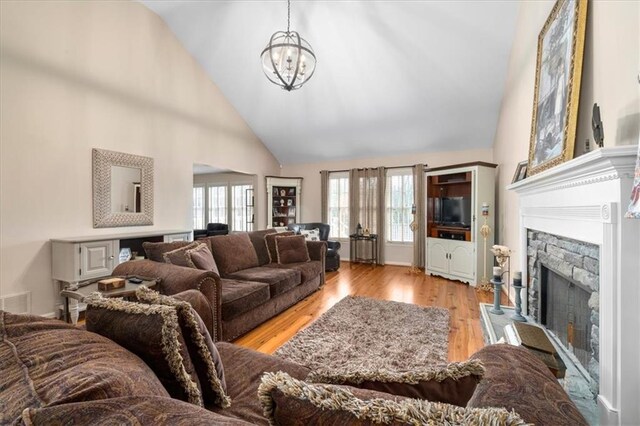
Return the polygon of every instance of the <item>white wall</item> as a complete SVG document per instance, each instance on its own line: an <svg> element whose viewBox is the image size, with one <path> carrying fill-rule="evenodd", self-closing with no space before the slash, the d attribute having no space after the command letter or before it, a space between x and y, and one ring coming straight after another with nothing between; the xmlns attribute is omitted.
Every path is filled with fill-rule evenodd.
<svg viewBox="0 0 640 426"><path fill-rule="evenodd" d="M25 1L21 2L0 2L1 83L0 148L1 183L0 200L0 298L27 291L32 292L32 312L38 314L52 313L58 297L51 279L51 238L168 229L192 229L192 203L193 163L200 163L257 175L258 224L265 222L264 176L279 174L279 164L156 14L136 2ZM92 198L91 151L94 147L152 157L155 165L155 214L153 226L115 229L92 229Z"/></svg>
<svg viewBox="0 0 640 426"><path fill-rule="evenodd" d="M577 155L583 152L585 139L589 138L594 149L591 127L591 111L594 101L600 105L605 137L605 146L637 144L640 136L640 98L638 88L638 74L640 70L640 2L636 1L589 1L576 146ZM499 164L497 195L499 210L497 235L500 243L515 249L519 244L518 195L504 189L511 182L517 163L528 158L534 91L537 48L537 37L553 6L554 1L521 2L514 43L510 58L505 90L494 145L494 161ZM513 270L521 270L520 254L516 253L511 259Z"/></svg>
<svg viewBox="0 0 640 426"><path fill-rule="evenodd" d="M283 165L281 176L288 176L303 177L302 196L302 222L320 221L321 217L320 198L320 170L339 170L357 168L387 166L411 166L418 163L424 163L431 167L436 167L477 161L492 162L493 153L491 149L474 150L443 152L427 152L391 157L336 161L308 164ZM387 243L385 247L385 263L410 265L413 259L413 249L412 244L401 244ZM349 260L349 245L347 239L340 250L341 258L345 260Z"/></svg>

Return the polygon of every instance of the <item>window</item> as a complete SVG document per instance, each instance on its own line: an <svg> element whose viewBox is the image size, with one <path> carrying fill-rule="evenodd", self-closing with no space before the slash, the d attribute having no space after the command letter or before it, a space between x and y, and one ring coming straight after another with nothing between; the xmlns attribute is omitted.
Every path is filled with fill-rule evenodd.
<svg viewBox="0 0 640 426"><path fill-rule="evenodd" d="M193 189L193 219L194 229L204 229L205 227L204 203L205 193L204 186L194 186Z"/></svg>
<svg viewBox="0 0 640 426"><path fill-rule="evenodd" d="M208 223L222 223L226 224L228 222L227 213L227 185L222 186L212 186L208 187Z"/></svg>
<svg viewBox="0 0 640 426"><path fill-rule="evenodd" d="M413 177L411 168L403 169L388 170L387 178L386 201L386 233L388 242L413 242L413 233L409 226L413 219L411 212L413 203Z"/></svg>
<svg viewBox="0 0 640 426"><path fill-rule="evenodd" d="M247 217L246 190L254 187L251 185L234 185L231 187L232 197L232 202L231 211L232 215L231 220L232 224L231 229L233 231L247 231L248 229Z"/></svg>
<svg viewBox="0 0 640 426"><path fill-rule="evenodd" d="M349 177L347 172L329 173L328 198L328 219L330 227L330 238L349 238Z"/></svg>

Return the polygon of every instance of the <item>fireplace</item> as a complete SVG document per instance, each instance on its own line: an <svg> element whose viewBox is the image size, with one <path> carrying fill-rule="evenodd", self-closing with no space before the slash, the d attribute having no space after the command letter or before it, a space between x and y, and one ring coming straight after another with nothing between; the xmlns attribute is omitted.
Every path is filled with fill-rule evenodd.
<svg viewBox="0 0 640 426"><path fill-rule="evenodd" d="M588 304L592 291L569 279L542 264L540 275L541 288L539 301L540 323L553 333L570 352L574 354L583 367L588 367L593 355L598 355L592 354L591 333L592 329L591 310Z"/></svg>
<svg viewBox="0 0 640 426"><path fill-rule="evenodd" d="M527 296L530 316L537 322L546 327L575 359L583 369L583 375L588 376L590 386L594 396L598 394L599 370L599 247L593 244L529 228L527 232L527 250L529 289Z"/></svg>
<svg viewBox="0 0 640 426"><path fill-rule="evenodd" d="M554 329L557 338L573 349L582 364L586 361L589 375L598 378L597 399L601 424L636 424L640 416L640 405L637 398L640 393L640 322L636 304L640 297L638 278L640 274L640 221L624 218L633 181L637 146L620 146L593 151L506 187L519 195L519 220L520 238L517 242L510 240L518 255L528 293L523 299L523 310L530 316ZM547 303L558 301L555 287L559 287L560 305L571 303L582 312L579 319L572 316L573 311L562 317L547 315ZM583 326L586 311L591 323ZM549 279L549 271L560 276ZM587 309L583 309L586 300Z"/></svg>

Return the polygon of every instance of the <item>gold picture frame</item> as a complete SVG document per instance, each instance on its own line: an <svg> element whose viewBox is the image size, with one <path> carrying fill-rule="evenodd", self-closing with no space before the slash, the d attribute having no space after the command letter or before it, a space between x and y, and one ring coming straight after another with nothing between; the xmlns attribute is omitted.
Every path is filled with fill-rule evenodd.
<svg viewBox="0 0 640 426"><path fill-rule="evenodd" d="M587 0L557 0L538 37L538 43L534 98L527 175L531 176L573 158L577 123L584 45L587 10Z"/></svg>

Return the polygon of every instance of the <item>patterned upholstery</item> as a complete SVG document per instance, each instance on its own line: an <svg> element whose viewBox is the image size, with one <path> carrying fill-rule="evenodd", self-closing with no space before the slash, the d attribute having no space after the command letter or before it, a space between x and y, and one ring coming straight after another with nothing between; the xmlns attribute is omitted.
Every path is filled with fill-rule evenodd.
<svg viewBox="0 0 640 426"><path fill-rule="evenodd" d="M310 370L300 365L228 343L216 343L225 372L228 394L233 400L231 407L224 408L207 403L206 409L171 398L151 369L139 358L106 338L62 322L29 315L13 315L0 310L0 424L63 424L220 425L268 424L267 416L291 424L371 424L382 420L395 424L406 423L407 416L416 417L419 423L442 424L444 420L456 418L450 424L521 424L520 415L525 422L543 425L587 425L578 410L545 366L526 349L505 345L493 345L482 349L471 358L484 363L485 374L465 409L429 401L405 400L401 397L369 390L326 385L313 385L300 382L309 376ZM262 387L261 399L256 398L263 373L279 371L288 374L283 387L271 379L268 388ZM309 397L300 398L299 390L310 389ZM434 413L438 418L427 420ZM372 396L380 399L370 403Z"/></svg>
<svg viewBox="0 0 640 426"><path fill-rule="evenodd" d="M478 385L474 394L468 403L467 407L483 407L500 406L517 412L526 422L541 425L570 426L587 425L586 421L547 367L527 349L504 344L486 346L471 357L481 360L486 370L484 378Z"/></svg>
<svg viewBox="0 0 640 426"><path fill-rule="evenodd" d="M19 419L23 409L58 405L82 401L94 401L133 395L169 397L168 393L150 368L140 358L106 338L59 321L28 315L16 315L0 310L0 424L10 424Z"/></svg>

